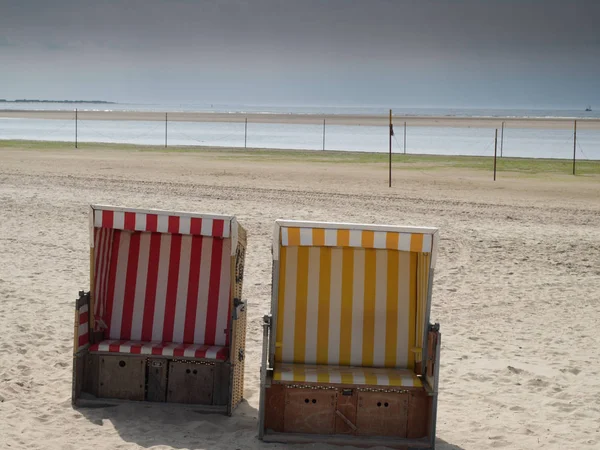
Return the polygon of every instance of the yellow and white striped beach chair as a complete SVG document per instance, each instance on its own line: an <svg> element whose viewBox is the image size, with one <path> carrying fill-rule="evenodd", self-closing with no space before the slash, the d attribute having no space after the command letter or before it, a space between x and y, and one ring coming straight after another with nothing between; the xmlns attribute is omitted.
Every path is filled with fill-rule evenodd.
<svg viewBox="0 0 600 450"><path fill-rule="evenodd" d="M273 278L271 314L264 318L264 335L259 422L259 437L265 441L284 442L321 442L358 445L382 445L406 448L434 448L440 342L439 325L429 325L432 282L437 250L438 234L436 228L430 228L287 221L276 221L273 247Z"/></svg>

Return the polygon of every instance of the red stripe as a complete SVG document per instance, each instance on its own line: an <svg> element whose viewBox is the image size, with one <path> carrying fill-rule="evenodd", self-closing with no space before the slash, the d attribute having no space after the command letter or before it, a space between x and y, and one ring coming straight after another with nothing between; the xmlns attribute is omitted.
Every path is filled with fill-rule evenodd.
<svg viewBox="0 0 600 450"><path fill-rule="evenodd" d="M161 238L162 234L158 233L151 233L148 267L145 300L141 339L144 341L148 341L152 340L156 295L159 262L160 258L160 252Z"/></svg>
<svg viewBox="0 0 600 450"><path fill-rule="evenodd" d="M213 222L212 236L215 237L223 237L224 224L224 220L216 220L216 218Z"/></svg>
<svg viewBox="0 0 600 450"><path fill-rule="evenodd" d="M119 246L121 234L121 230L115 230L113 237L112 244L111 254L108 271L108 289L106 301L106 310L105 323L107 328L104 332L105 339L110 336L110 328L112 313L114 298L115 284L117 264Z"/></svg>
<svg viewBox="0 0 600 450"><path fill-rule="evenodd" d="M190 229L190 234L195 235L201 235L202 222L202 218L191 218Z"/></svg>
<svg viewBox="0 0 600 450"><path fill-rule="evenodd" d="M169 216L168 219L168 232L174 234L180 233L179 232L179 226L180 218L177 216Z"/></svg>
<svg viewBox="0 0 600 450"><path fill-rule="evenodd" d="M131 231L135 230L135 225L136 213L132 212L125 212L124 217L124 229L127 230L131 230Z"/></svg>
<svg viewBox="0 0 600 450"><path fill-rule="evenodd" d="M140 344L133 344L130 346L130 350L129 353L134 354L140 354L141 352L142 345Z"/></svg>
<svg viewBox="0 0 600 450"><path fill-rule="evenodd" d="M182 344L174 349L173 354L174 357L183 357L184 355L185 349L190 345L184 344Z"/></svg>
<svg viewBox="0 0 600 450"><path fill-rule="evenodd" d="M162 342L168 342L172 341L175 316L175 309L177 297L178 280L181 249L182 235L178 234L173 234L171 238L171 244L169 266L169 272L167 284L166 299Z"/></svg>
<svg viewBox="0 0 600 450"><path fill-rule="evenodd" d="M120 352L120 346L122 342L122 341L117 342L119 343L113 344L109 344L109 352Z"/></svg>
<svg viewBox="0 0 600 450"><path fill-rule="evenodd" d="M222 258L223 240L218 238L213 238L211 261L211 266L209 283L208 298L205 332L204 344L210 345L214 345L215 341L218 307L218 306Z"/></svg>
<svg viewBox="0 0 600 450"><path fill-rule="evenodd" d="M114 212L109 210L103 210L102 213L102 227L105 228L113 228L114 218Z"/></svg>
<svg viewBox="0 0 600 450"><path fill-rule="evenodd" d="M195 326L197 314L198 299L199 283L201 266L202 246L202 236L192 236L192 241L189 278L185 318L183 343L194 343L194 338Z"/></svg>
<svg viewBox="0 0 600 450"><path fill-rule="evenodd" d="M222 347L221 349L217 351L216 355L216 359L221 360L226 360L228 356L229 352L229 348L227 347Z"/></svg>
<svg viewBox="0 0 600 450"><path fill-rule="evenodd" d="M131 234L129 246L129 251L125 284L124 297L120 337L122 339L129 340L131 337L131 333L134 305L135 294L137 278L141 233L135 232Z"/></svg>
<svg viewBox="0 0 600 450"><path fill-rule="evenodd" d="M89 314L86 310L86 312L80 313L79 318L79 324L87 324L89 319Z"/></svg>
<svg viewBox="0 0 600 450"><path fill-rule="evenodd" d="M157 346L152 348L152 355L162 355L163 350L163 346L161 345L162 346Z"/></svg>
<svg viewBox="0 0 600 450"><path fill-rule="evenodd" d="M194 357L199 358L204 358L209 347L210 346L205 345L201 345L194 353Z"/></svg>
<svg viewBox="0 0 600 450"><path fill-rule="evenodd" d="M147 214L146 219L146 231L156 232L158 229L158 216L155 214Z"/></svg>
<svg viewBox="0 0 600 450"><path fill-rule="evenodd" d="M89 341L89 337L88 333L86 333L84 334L79 336L78 339L78 346L80 347L86 345Z"/></svg>

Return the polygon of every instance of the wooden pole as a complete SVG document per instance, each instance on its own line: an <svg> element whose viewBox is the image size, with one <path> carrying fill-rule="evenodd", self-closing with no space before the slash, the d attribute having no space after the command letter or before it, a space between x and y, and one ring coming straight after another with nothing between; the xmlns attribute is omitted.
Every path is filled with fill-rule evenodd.
<svg viewBox="0 0 600 450"><path fill-rule="evenodd" d="M324 152L325 148L325 133L326 121L324 118L323 123L323 144L322 149Z"/></svg>
<svg viewBox="0 0 600 450"><path fill-rule="evenodd" d="M501 137L500 157L502 158L503 156L503 140L504 126L505 122L503 120L502 124Z"/></svg>
<svg viewBox="0 0 600 450"><path fill-rule="evenodd" d="M576 140L577 126L577 122L575 119L574 124L574 135L573 154L573 168L572 172L574 176L576 173Z"/></svg>
<svg viewBox="0 0 600 450"><path fill-rule="evenodd" d="M245 120L245 142L244 147L247 148L247 123L248 121L246 117Z"/></svg>
<svg viewBox="0 0 600 450"><path fill-rule="evenodd" d="M495 131L495 135L494 154L494 181L496 181L496 177L497 159L497 145L498 129L496 129Z"/></svg>
<svg viewBox="0 0 600 450"><path fill-rule="evenodd" d="M168 136L167 132L168 122L168 113L165 113L165 148L167 148L168 142Z"/></svg>
<svg viewBox="0 0 600 450"><path fill-rule="evenodd" d="M75 148L78 148L78 109L76 109L75 112Z"/></svg>
<svg viewBox="0 0 600 450"><path fill-rule="evenodd" d="M407 124L405 120L404 125L404 154L406 154L406 140Z"/></svg>
<svg viewBox="0 0 600 450"><path fill-rule="evenodd" d="M392 111L390 108L389 115L389 186L391 189L392 183L392 132L393 128L392 121Z"/></svg>

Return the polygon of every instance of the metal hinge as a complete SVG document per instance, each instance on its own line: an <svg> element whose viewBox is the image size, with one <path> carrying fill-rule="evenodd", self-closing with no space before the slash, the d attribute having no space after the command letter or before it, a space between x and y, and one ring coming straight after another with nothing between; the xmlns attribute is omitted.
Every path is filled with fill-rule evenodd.
<svg viewBox="0 0 600 450"><path fill-rule="evenodd" d="M240 362L244 360L245 358L245 353L243 348L240 348L238 354L238 359Z"/></svg>

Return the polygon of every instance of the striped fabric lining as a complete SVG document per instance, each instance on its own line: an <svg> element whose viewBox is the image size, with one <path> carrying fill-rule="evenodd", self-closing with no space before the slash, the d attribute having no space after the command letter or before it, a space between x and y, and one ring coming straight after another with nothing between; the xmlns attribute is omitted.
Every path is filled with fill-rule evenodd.
<svg viewBox="0 0 600 450"><path fill-rule="evenodd" d="M226 238L230 237L231 221L222 219L215 219L207 217L190 217L155 213L157 214L129 211L94 210L94 227L133 231L141 231L191 235L199 235Z"/></svg>
<svg viewBox="0 0 600 450"><path fill-rule="evenodd" d="M104 352L130 354L135 354L159 356L176 357L201 358L215 360L226 360L229 353L228 347L191 344L165 343L157 342L148 342L117 340L106 340L90 346L90 352Z"/></svg>
<svg viewBox="0 0 600 450"><path fill-rule="evenodd" d="M422 382L412 371L404 369L382 369L363 367L333 366L319 365L288 364L276 364L274 369L273 380L277 382L312 383L321 383L357 385L401 387L422 387Z"/></svg>
<svg viewBox="0 0 600 450"><path fill-rule="evenodd" d="M96 325L105 326L104 335L107 339L171 342L225 346L229 344L228 325L230 310L231 269L230 264L231 240L203 236L96 229L95 234L95 292L96 296L95 309Z"/></svg>
<svg viewBox="0 0 600 450"><path fill-rule="evenodd" d="M286 227L281 227L281 245L285 247L290 246L309 246L342 247L397 250L424 253L429 253L432 249L432 234L392 232L365 230Z"/></svg>
<svg viewBox="0 0 600 450"><path fill-rule="evenodd" d="M78 313L78 326L77 335L78 349L88 344L89 342L89 309L86 303L79 308Z"/></svg>
<svg viewBox="0 0 600 450"><path fill-rule="evenodd" d="M280 247L279 282L275 358L275 362L372 367L399 367L413 369L415 360L417 301L417 273L419 253L392 250L316 247Z"/></svg>

